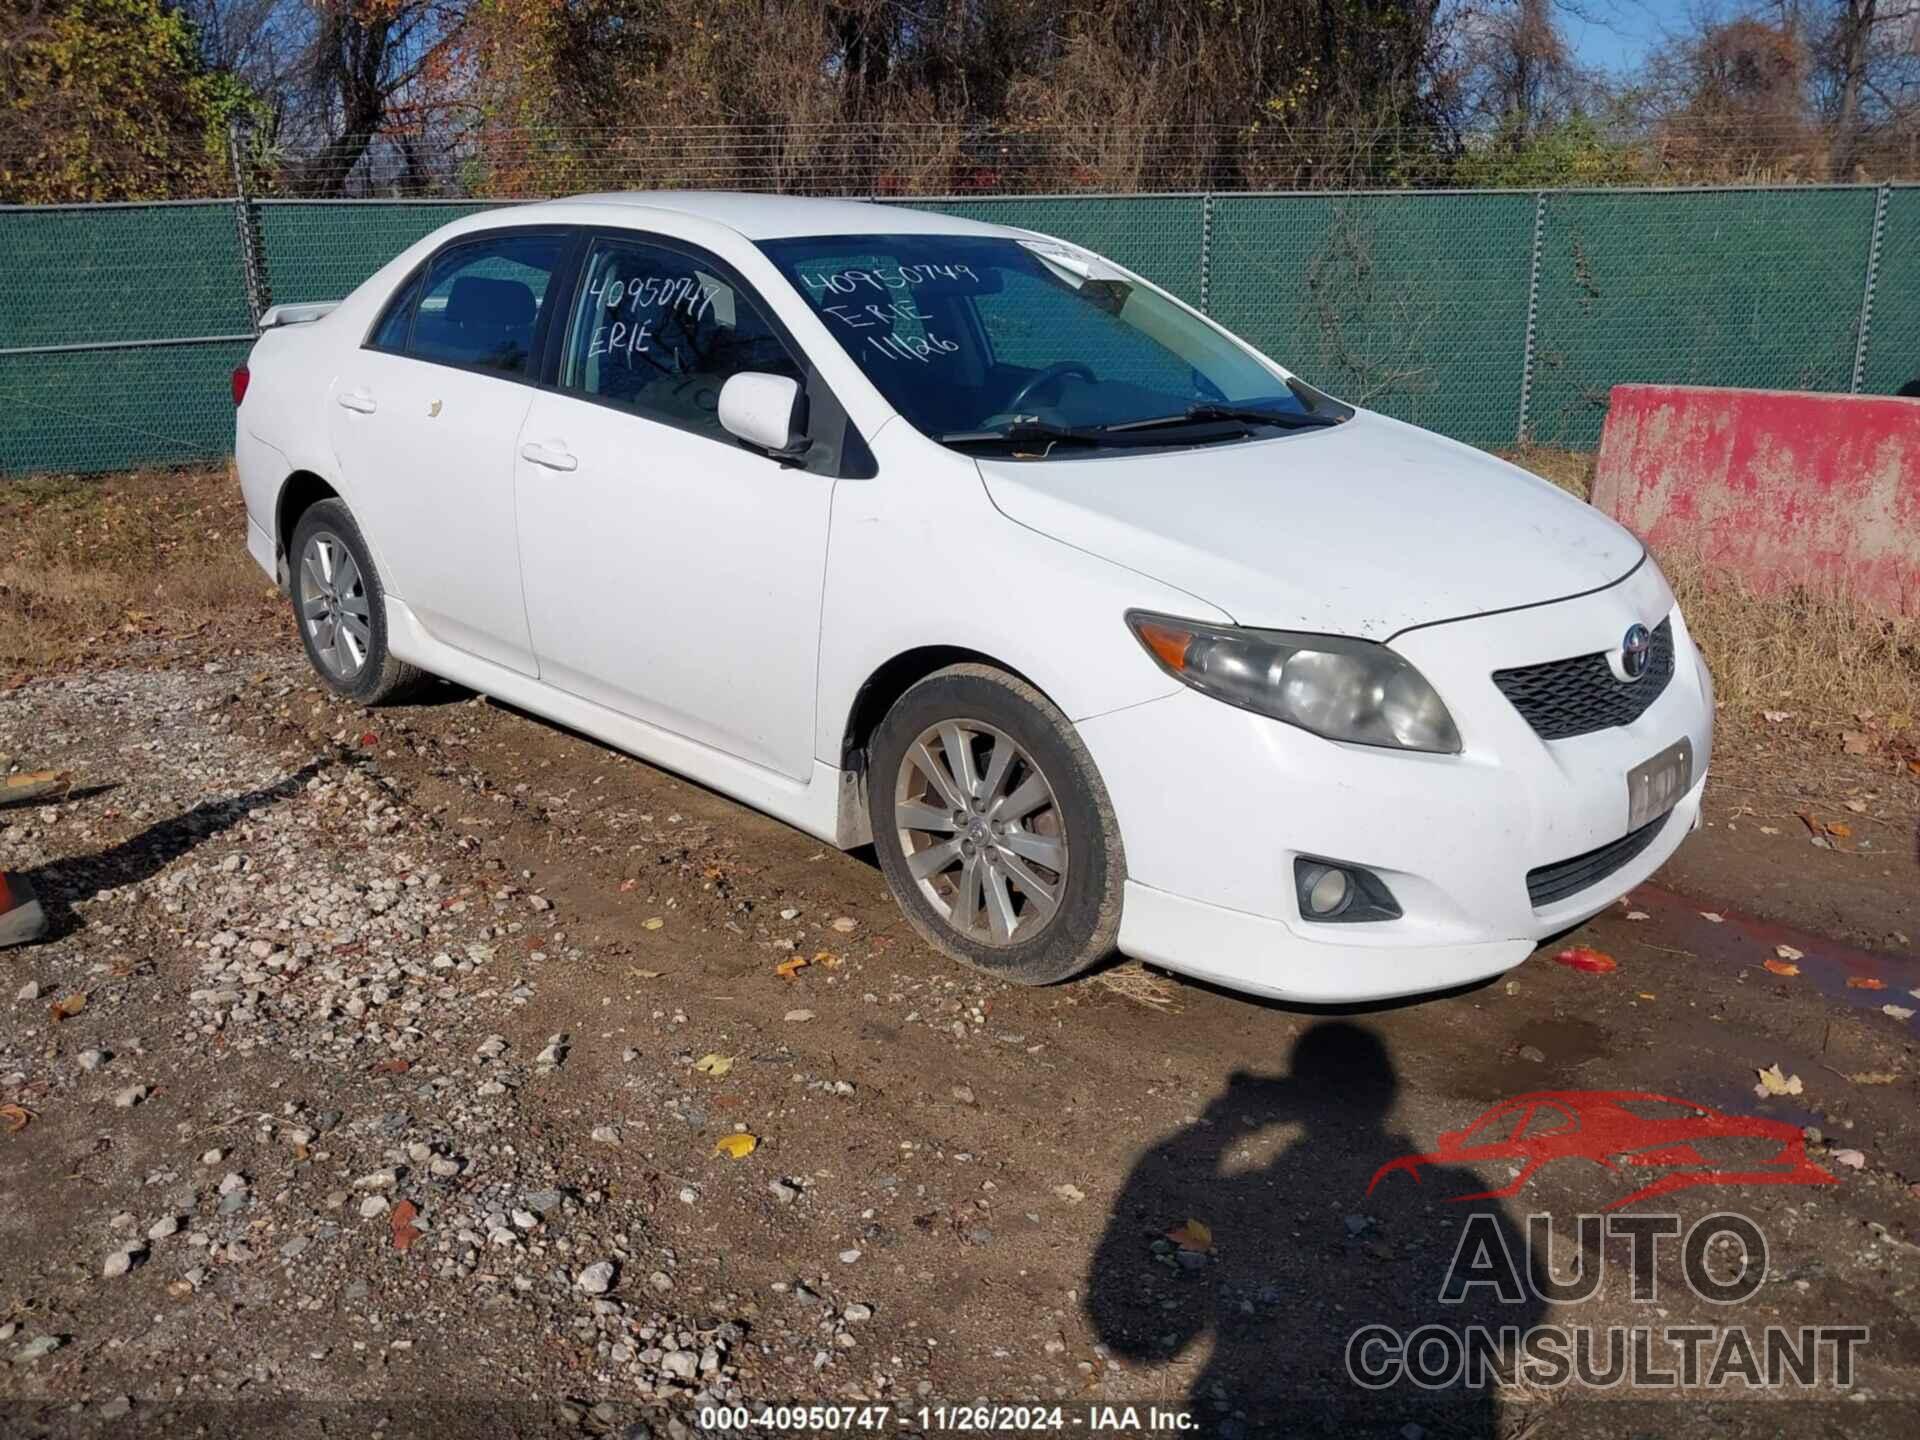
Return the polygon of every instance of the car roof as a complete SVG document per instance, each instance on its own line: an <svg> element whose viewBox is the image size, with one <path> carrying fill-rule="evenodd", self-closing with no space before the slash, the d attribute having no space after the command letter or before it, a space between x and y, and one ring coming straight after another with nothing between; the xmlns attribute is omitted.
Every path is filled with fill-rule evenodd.
<svg viewBox="0 0 1920 1440"><path fill-rule="evenodd" d="M547 203L557 206L585 205L672 214L722 225L751 240L854 234L971 234L1009 237L1026 236L1031 232L905 206L825 198L733 192L660 190L582 194Z"/></svg>

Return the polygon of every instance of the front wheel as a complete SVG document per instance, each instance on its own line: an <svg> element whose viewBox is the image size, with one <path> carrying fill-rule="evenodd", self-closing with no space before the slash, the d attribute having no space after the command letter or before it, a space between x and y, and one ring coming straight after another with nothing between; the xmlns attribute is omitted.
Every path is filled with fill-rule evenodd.
<svg viewBox="0 0 1920 1440"><path fill-rule="evenodd" d="M1091 758L1068 719L1031 685L986 665L951 666L915 684L897 701L879 727L869 751L870 810L876 848L891 891L918 932L943 953L1020 984L1047 984L1070 978L1112 951L1119 929L1124 862L1113 809Z"/></svg>
<svg viewBox="0 0 1920 1440"><path fill-rule="evenodd" d="M319 501L302 513L294 529L291 548L291 597L296 621L311 665L327 688L338 696L369 706L401 697L420 683L424 672L393 657L388 649L383 588L368 547L348 507L337 498Z"/></svg>

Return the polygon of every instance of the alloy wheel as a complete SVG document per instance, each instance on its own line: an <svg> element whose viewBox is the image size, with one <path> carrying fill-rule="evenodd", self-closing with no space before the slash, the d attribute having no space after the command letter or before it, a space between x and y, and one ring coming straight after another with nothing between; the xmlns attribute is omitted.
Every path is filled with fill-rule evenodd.
<svg viewBox="0 0 1920 1440"><path fill-rule="evenodd" d="M1029 751L1004 732L977 720L948 720L928 728L907 748L896 777L894 819L908 871L938 914L957 932L976 943L1002 947L1031 939L1059 912L1070 864L1064 819L1054 788Z"/></svg>
<svg viewBox="0 0 1920 1440"><path fill-rule="evenodd" d="M330 675L348 681L364 667L371 645L371 604L362 572L344 542L331 531L319 530L310 535L303 550L300 569L300 613L315 654Z"/></svg>

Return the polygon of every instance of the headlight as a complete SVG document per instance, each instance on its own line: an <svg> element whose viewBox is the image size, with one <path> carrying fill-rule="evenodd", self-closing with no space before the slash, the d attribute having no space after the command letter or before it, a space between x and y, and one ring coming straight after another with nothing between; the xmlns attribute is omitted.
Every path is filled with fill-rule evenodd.
<svg viewBox="0 0 1920 1440"><path fill-rule="evenodd" d="M1139 640L1163 669L1197 690L1230 704L1296 725L1327 738L1363 744L1440 753L1459 753L1462 747L1458 731L1443 702L1423 676L1403 658L1382 644L1342 637L1220 627L1142 612L1129 612L1127 620Z"/></svg>

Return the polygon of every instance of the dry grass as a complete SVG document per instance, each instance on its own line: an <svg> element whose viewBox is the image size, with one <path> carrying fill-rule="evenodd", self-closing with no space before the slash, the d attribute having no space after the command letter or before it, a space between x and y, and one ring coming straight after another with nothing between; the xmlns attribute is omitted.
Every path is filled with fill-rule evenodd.
<svg viewBox="0 0 1920 1440"><path fill-rule="evenodd" d="M1180 1007L1174 1003L1178 994L1178 985L1165 976L1136 961L1126 961L1097 972L1093 978L1094 983L1134 1003L1153 1009L1177 1013Z"/></svg>
<svg viewBox="0 0 1920 1440"><path fill-rule="evenodd" d="M67 668L142 636L167 642L266 631L260 623L278 613L279 598L245 551L245 512L236 482L225 466L210 470L141 472L107 477L45 477L11 480L0 486L0 678Z"/></svg>
<svg viewBox="0 0 1920 1440"><path fill-rule="evenodd" d="M1583 501L1589 499L1596 457L1591 453L1538 445L1529 445L1497 452L1505 459L1533 472Z"/></svg>
<svg viewBox="0 0 1920 1440"><path fill-rule="evenodd" d="M1755 596L1734 574L1709 571L1686 557L1659 557L1690 628L1709 664L1721 702L1761 710L1796 710L1841 719L1869 712L1885 717L1896 730L1910 728L1920 691L1920 621L1886 618L1842 595L1803 591Z"/></svg>

